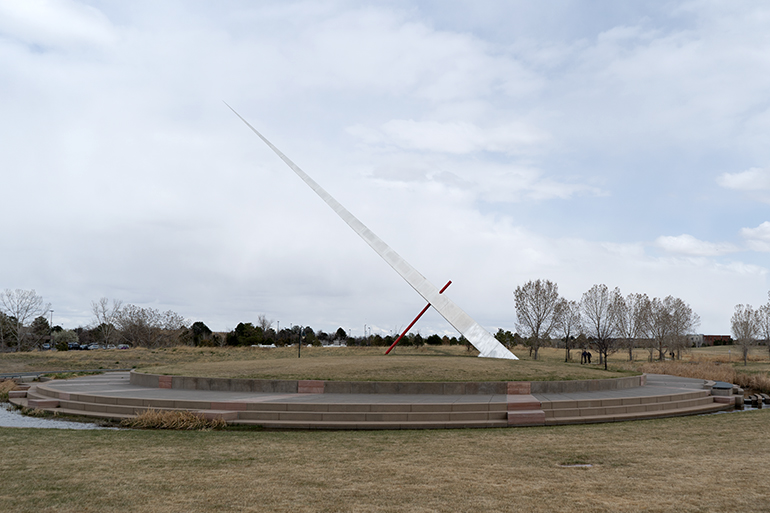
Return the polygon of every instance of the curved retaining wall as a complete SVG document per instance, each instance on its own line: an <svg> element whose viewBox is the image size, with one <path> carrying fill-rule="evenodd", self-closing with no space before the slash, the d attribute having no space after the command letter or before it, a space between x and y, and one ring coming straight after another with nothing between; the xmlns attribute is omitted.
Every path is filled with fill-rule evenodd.
<svg viewBox="0 0 770 513"><path fill-rule="evenodd" d="M246 379L226 378L209 378L147 374L130 371L130 383L141 387L237 392L272 393L316 393L339 394L388 394L489 395L586 392L624 389L642 386L646 383L646 375L610 379L592 380L513 382L367 382L345 381Z"/></svg>

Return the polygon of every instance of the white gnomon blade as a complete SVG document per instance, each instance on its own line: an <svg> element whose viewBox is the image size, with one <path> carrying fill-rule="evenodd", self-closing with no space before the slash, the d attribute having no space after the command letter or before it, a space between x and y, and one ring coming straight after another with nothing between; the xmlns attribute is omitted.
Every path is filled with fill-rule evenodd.
<svg viewBox="0 0 770 513"><path fill-rule="evenodd" d="M480 352L479 356L506 359L518 359L487 331L456 305L444 294L440 294L439 290L346 209L319 185L271 143L231 107L225 102L228 107L261 139L363 239L404 279Z"/></svg>

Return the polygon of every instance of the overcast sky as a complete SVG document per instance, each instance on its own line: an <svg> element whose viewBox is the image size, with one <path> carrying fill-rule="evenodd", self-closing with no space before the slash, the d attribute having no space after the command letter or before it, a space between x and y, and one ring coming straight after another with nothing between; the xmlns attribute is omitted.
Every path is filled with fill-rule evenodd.
<svg viewBox="0 0 770 513"><path fill-rule="evenodd" d="M566 298L576 300L595 283L656 297L680 296L701 316L701 333L728 334L735 303L764 304L770 285L770 6L757 2L681 2L551 1L547 2L155 1L0 0L0 217L2 221L0 289L35 289L54 308L54 323L71 328L92 322L90 302L106 297L177 313L223 331L263 314L285 326L299 323L328 331L341 326L361 336L365 324L383 335L407 326L425 302L222 104L226 101L436 286L453 281L446 294L488 330L514 329L513 289L531 279L551 279ZM423 334L456 332L434 312L415 327Z"/></svg>

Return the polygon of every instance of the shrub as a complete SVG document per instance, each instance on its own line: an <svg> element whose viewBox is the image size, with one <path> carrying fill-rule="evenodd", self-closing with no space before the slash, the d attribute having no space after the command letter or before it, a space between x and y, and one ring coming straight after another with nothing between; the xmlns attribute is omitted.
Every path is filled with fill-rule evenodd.
<svg viewBox="0 0 770 513"><path fill-rule="evenodd" d="M6 380L4 381L0 381L0 402L8 402L9 398L8 392L16 388L16 383L12 380Z"/></svg>
<svg viewBox="0 0 770 513"><path fill-rule="evenodd" d="M184 430L199 430L220 429L226 427L226 422L222 419L207 419L202 414L189 411L161 411L150 409L131 419L126 419L121 422L121 426L125 427L141 429L161 429Z"/></svg>

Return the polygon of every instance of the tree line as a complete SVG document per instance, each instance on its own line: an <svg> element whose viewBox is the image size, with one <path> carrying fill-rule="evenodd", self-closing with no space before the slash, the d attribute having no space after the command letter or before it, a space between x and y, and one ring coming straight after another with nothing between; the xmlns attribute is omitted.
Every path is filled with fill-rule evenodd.
<svg viewBox="0 0 770 513"><path fill-rule="evenodd" d="M554 336L565 344L565 361L570 361L570 349L593 347L599 352L600 361L607 369L607 357L624 348L628 350L629 359L633 359L633 348L640 347L647 349L651 362L657 351L657 357L662 360L668 352L678 358L690 345L687 337L700 325L700 318L684 300L670 296L650 299L646 294L632 293L624 296L618 288L611 290L604 284L595 285L583 294L579 301L567 300L559 295L557 283L538 279L517 287L514 292L517 332L525 339L533 358L537 360L540 347Z"/></svg>
<svg viewBox="0 0 770 513"><path fill-rule="evenodd" d="M122 344L141 347L156 347L177 345L195 337L188 320L171 310L163 312L153 308L140 307L132 304L123 305L121 301L109 301L106 297L91 303L94 322L90 326L66 330L59 326L51 326L46 316L52 312L50 303L46 303L34 290L8 289L0 293L0 351L25 351L43 348L45 344L64 351L76 343L80 345L97 344L107 347Z"/></svg>
<svg viewBox="0 0 770 513"><path fill-rule="evenodd" d="M332 333L327 333L321 330L315 331L310 327L293 326L284 328L277 331L273 328L273 322L264 315L259 315L256 325L249 322L238 324L235 329L227 334L224 340L224 345L235 346L270 345L282 346L293 345L301 341L305 344L316 346L327 345L336 343L341 345L358 346L389 347L395 340L396 336L375 334L358 337L351 336L341 327ZM418 332L407 334L398 344L404 346L443 345L469 345L464 337L454 337L440 336L435 334L425 337Z"/></svg>
<svg viewBox="0 0 770 513"><path fill-rule="evenodd" d="M517 287L514 292L516 333L499 329L495 337L509 348L521 343L529 347L530 353L537 360L540 347L556 338L565 348L565 361L570 361L570 351L577 348L595 348L606 368L608 355L626 349L631 360L635 348L647 349L650 361L664 358L669 352L677 358L691 346L688 337L700 324L700 318L684 300L670 296L650 299L646 294L633 293L624 296L618 288L611 290L604 284L592 286L577 302L559 296L558 285L548 280L534 280ZM52 309L34 290L6 290L0 293L0 352L41 349L45 343L63 350L75 342L81 345L96 344L104 347L125 344L133 347L208 346L294 345L298 342L313 345L341 344L388 347L396 340L394 336L376 334L353 338L341 327L333 333L315 331L309 326L292 326L279 329L264 315L259 315L256 323L242 322L228 333L215 333L201 321L191 322L176 312L138 306L104 298L91 303L93 319L90 325L69 330L50 325L46 317ZM736 305L731 321L732 333L742 350L745 364L750 348L760 340L770 341L770 291L767 304L755 308L742 304ZM404 346L439 345L465 345L470 351L473 347L463 338L434 335L424 337L418 332L409 334L399 343Z"/></svg>
<svg viewBox="0 0 770 513"><path fill-rule="evenodd" d="M174 311L163 311L104 298L91 302L92 321L89 325L66 330L59 326L51 326L46 316L52 309L34 290L16 290L0 291L0 351L26 351L48 347L66 350L74 345L108 347L125 344L131 347L159 348L180 345L213 347L230 346L274 345L278 347L297 344L322 345L332 344L366 346L391 346L395 337L376 334L353 338L341 327L334 332L315 331L309 326L291 326L278 329L276 323L263 314L259 315L256 323L241 322L231 332L215 333L202 321L192 322ZM409 334L399 343L403 346L442 345L468 344L464 338L433 335L423 338L419 332Z"/></svg>
<svg viewBox="0 0 770 513"><path fill-rule="evenodd" d="M565 345L565 361L570 360L570 349L594 347L599 353L601 362L607 367L607 355L626 348L631 361L635 347L648 350L650 362L656 356L661 361L667 353L678 359L691 345L689 338L700 324L700 318L684 300L671 296L650 299L646 294L632 293L624 296L618 288L611 290L604 284L596 285L584 293L579 301L571 301L559 296L558 285L548 280L534 280L517 287L514 293L517 334L499 331L496 337L508 345L516 342L515 337L528 346L533 357L537 360L539 347L554 337ZM745 365L750 347L764 339L770 351L770 292L768 292L768 303L755 309L751 305L737 304L731 320L731 331L742 350Z"/></svg>

